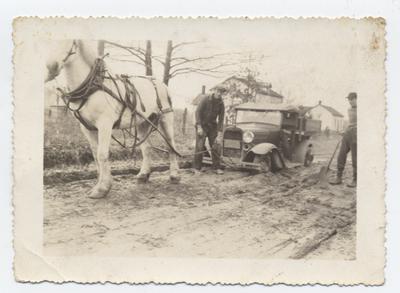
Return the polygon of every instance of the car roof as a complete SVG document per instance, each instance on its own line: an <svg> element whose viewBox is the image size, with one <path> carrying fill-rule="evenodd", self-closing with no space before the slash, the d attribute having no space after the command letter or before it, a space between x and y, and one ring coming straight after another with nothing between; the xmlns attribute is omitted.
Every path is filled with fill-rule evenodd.
<svg viewBox="0 0 400 293"><path fill-rule="evenodd" d="M247 102L249 103L244 103L236 106L235 109L238 110L252 110L265 111L270 110L275 111L296 112L300 111L299 110L296 106L285 104L279 103L281 104L263 103L259 103Z"/></svg>

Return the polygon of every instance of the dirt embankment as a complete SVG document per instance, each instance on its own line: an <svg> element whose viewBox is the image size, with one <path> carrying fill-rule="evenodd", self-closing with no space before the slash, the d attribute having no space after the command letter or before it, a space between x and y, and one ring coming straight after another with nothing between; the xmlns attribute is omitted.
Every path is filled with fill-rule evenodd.
<svg viewBox="0 0 400 293"><path fill-rule="evenodd" d="M60 255L78 255L91 254L116 256L165 257L268 258L314 258L355 259L356 190L342 186L324 186L317 184L317 174L321 165L315 164L310 168L299 167L280 174L264 174L252 175L248 173L228 170L221 176L217 176L210 169L195 176L190 169L181 170L182 179L179 184L169 184L167 171L153 172L149 184L137 185L133 174L114 176L115 182L108 197L101 200L91 200L85 195L95 183L94 179L46 185L44 196L44 245L46 253ZM345 173L346 180L350 180L350 173Z"/></svg>

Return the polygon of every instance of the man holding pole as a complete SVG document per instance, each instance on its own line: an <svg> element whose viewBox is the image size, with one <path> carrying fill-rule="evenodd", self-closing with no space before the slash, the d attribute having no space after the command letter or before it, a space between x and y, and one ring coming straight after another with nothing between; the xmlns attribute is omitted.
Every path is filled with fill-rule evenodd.
<svg viewBox="0 0 400 293"><path fill-rule="evenodd" d="M218 145L221 145L225 110L224 103L222 99L222 94L226 92L227 88L222 85L218 85L212 89L212 94L204 95L197 107L195 115L196 121L196 141L194 161L194 167L196 170L200 170L202 165L203 152L205 149L205 141L207 137L212 151L211 152L213 167L217 174L224 174L220 167L220 154Z"/></svg>
<svg viewBox="0 0 400 293"><path fill-rule="evenodd" d="M348 153L351 152L353 171L353 178L352 182L347 184L348 187L356 188L357 184L357 93L351 91L347 97L351 107L348 111L349 115L349 124L342 138L341 145L337 161L337 177L329 184L335 185L342 184L342 177L346 162Z"/></svg>

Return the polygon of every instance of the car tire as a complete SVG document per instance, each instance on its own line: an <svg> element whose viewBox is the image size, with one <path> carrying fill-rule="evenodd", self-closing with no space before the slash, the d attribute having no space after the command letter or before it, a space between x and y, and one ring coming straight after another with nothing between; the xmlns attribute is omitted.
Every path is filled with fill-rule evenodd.
<svg viewBox="0 0 400 293"><path fill-rule="evenodd" d="M256 155L254 162L260 164L260 169L261 173L267 173L271 172L272 162L270 154L265 154L267 155Z"/></svg>

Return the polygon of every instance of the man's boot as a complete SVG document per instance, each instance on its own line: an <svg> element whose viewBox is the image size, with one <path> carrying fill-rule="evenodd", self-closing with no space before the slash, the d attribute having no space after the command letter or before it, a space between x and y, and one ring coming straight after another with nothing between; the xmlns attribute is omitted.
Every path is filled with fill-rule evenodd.
<svg viewBox="0 0 400 293"><path fill-rule="evenodd" d="M199 175L201 174L201 170L196 168L194 168L193 171L194 175L198 176Z"/></svg>
<svg viewBox="0 0 400 293"><path fill-rule="evenodd" d="M339 171L338 170L336 178L330 181L329 183L332 185L338 185L342 184L342 173L343 172Z"/></svg>
<svg viewBox="0 0 400 293"><path fill-rule="evenodd" d="M355 174L353 175L353 179L349 184L348 182L347 187L354 188L357 186L357 175Z"/></svg>
<svg viewBox="0 0 400 293"><path fill-rule="evenodd" d="M217 169L215 170L216 174L221 175L225 174L223 173L225 172L221 169Z"/></svg>

